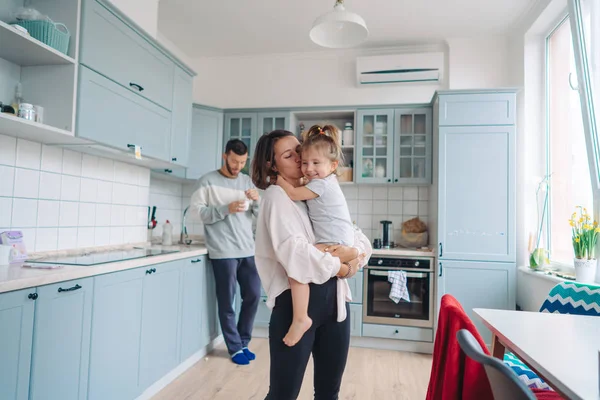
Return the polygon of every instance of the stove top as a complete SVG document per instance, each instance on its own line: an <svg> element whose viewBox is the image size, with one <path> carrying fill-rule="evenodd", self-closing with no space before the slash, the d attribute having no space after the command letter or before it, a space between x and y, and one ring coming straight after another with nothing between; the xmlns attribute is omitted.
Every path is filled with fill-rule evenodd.
<svg viewBox="0 0 600 400"><path fill-rule="evenodd" d="M58 264L65 265L90 266L107 263L117 262L134 259L149 257L166 254L175 253L180 250L148 249L132 249L130 250L122 250L92 253L75 256L49 257L28 261L29 263L36 264Z"/></svg>

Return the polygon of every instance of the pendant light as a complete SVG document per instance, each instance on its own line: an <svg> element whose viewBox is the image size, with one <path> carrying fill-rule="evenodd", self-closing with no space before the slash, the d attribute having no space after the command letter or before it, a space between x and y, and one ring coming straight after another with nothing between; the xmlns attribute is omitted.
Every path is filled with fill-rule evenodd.
<svg viewBox="0 0 600 400"><path fill-rule="evenodd" d="M336 0L333 10L317 18L314 23L310 32L310 37L313 42L323 47L332 48L347 48L355 46L365 41L368 36L368 30L365 22L363 18L356 14L346 10L343 4L343 0Z"/></svg>

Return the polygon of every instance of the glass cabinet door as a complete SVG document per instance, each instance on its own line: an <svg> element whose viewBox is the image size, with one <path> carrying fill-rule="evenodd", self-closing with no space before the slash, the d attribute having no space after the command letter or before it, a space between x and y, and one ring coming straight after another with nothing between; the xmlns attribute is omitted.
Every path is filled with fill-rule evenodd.
<svg viewBox="0 0 600 400"><path fill-rule="evenodd" d="M432 134L431 123L431 109L427 108L421 108L417 109L397 109L395 112L395 132L394 183L431 183L431 138Z"/></svg>
<svg viewBox="0 0 600 400"><path fill-rule="evenodd" d="M272 112L270 113L262 113L258 114L258 133L259 137L266 133L269 133L274 130L290 130L289 124L290 118L290 113L286 112Z"/></svg>
<svg viewBox="0 0 600 400"><path fill-rule="evenodd" d="M249 158L245 168L241 171L247 174L249 173L250 164L257 138L257 118L255 113L238 113L234 114L226 114L225 132L224 139L224 147L228 141L232 139L238 139L243 141L249 149Z"/></svg>
<svg viewBox="0 0 600 400"><path fill-rule="evenodd" d="M392 181L393 171L393 153L394 149L393 140L393 133L394 115L393 110L358 110L357 123L358 153L356 157L356 168L357 172L356 181L366 183L387 183Z"/></svg>

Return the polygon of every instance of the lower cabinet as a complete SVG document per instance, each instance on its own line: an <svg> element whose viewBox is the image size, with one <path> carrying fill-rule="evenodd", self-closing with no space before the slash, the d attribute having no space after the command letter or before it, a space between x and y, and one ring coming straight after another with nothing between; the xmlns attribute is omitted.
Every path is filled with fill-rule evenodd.
<svg viewBox="0 0 600 400"><path fill-rule="evenodd" d="M35 299L37 295L36 289L33 288L0 294L0 399L28 400L29 396L30 371L32 347Z"/></svg>
<svg viewBox="0 0 600 400"><path fill-rule="evenodd" d="M206 346L216 337L221 334L219 320L218 322L215 279L212 267L209 259L206 256L203 263L206 264L202 270L204 274L204 294L200 305L202 312L201 342L201 348Z"/></svg>
<svg viewBox="0 0 600 400"><path fill-rule="evenodd" d="M150 272L144 279L142 311L142 325L140 349L140 372L139 376L140 392L144 390L179 364L178 346L179 320L179 298L180 270L181 260L155 265L148 268Z"/></svg>
<svg viewBox="0 0 600 400"><path fill-rule="evenodd" d="M350 332L350 336L362 336L362 304L349 304L350 311L349 316L351 325Z"/></svg>
<svg viewBox="0 0 600 400"><path fill-rule="evenodd" d="M38 297L35 303L35 316L31 365L30 392L30 399L58 399L65 400L86 399L87 395L90 339L90 331L92 312L93 290L93 277L39 287L37 291Z"/></svg>
<svg viewBox="0 0 600 400"><path fill-rule="evenodd" d="M439 261L440 275L438 279L438 311L439 309L439 302L444 294L450 294L458 300L481 334L486 344L491 344L491 333L473 312L473 308L485 308L514 310L516 301L516 263L458 261Z"/></svg>
<svg viewBox="0 0 600 400"><path fill-rule="evenodd" d="M145 274L145 269L139 268L95 277L92 328L92 338L90 356L89 387L89 400L96 400L112 399L117 400L127 400L135 398L139 394L138 385L142 306L143 287Z"/></svg>
<svg viewBox="0 0 600 400"><path fill-rule="evenodd" d="M269 309L266 303L267 301L267 297L261 297L259 302L256 316L254 322L254 327L267 328L269 327L270 320L271 314L271 309Z"/></svg>
<svg viewBox="0 0 600 400"><path fill-rule="evenodd" d="M204 307L201 306L206 295L205 281L206 257L203 256L196 259L184 260L182 268L181 279L181 329L180 352L179 362L182 362L199 350L205 345L202 336Z"/></svg>

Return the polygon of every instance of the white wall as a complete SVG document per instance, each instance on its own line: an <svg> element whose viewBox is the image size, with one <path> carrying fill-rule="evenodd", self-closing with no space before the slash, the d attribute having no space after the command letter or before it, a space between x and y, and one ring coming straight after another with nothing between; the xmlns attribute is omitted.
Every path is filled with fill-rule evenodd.
<svg viewBox="0 0 600 400"><path fill-rule="evenodd" d="M158 6L159 0L108 0L112 3L142 28L150 35L156 38L157 34L158 14Z"/></svg>
<svg viewBox="0 0 600 400"><path fill-rule="evenodd" d="M447 42L450 50L449 55L450 89L494 88L507 86L509 65L514 61L508 57L508 38L504 36L494 37L460 38L448 38Z"/></svg>
<svg viewBox="0 0 600 400"><path fill-rule="evenodd" d="M452 38L445 44L377 50L352 50L348 51L269 55L196 59L193 66L199 75L195 80L194 97L196 102L222 108L317 106L428 103L437 89L492 88L506 86L508 78L507 37L495 37L472 39ZM415 84L369 87L356 87L355 60L357 56L409 52L441 50L449 54L446 67L450 78L445 80L443 86Z"/></svg>

